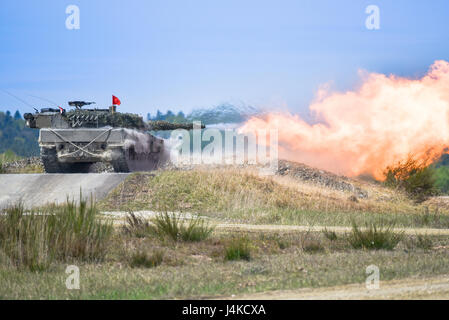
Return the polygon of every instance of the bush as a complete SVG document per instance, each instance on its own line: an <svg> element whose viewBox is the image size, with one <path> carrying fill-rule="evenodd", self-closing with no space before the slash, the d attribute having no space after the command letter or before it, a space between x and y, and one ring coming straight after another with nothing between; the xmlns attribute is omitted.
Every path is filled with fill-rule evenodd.
<svg viewBox="0 0 449 320"><path fill-rule="evenodd" d="M331 231L326 228L323 231L324 236L328 239L328 240L333 241L337 240L337 234L333 231Z"/></svg>
<svg viewBox="0 0 449 320"><path fill-rule="evenodd" d="M433 247L433 242L430 236L426 235L421 235L417 234L415 238L410 238L410 239L407 243L407 247L410 248L418 248L428 251L426 250L431 250Z"/></svg>
<svg viewBox="0 0 449 320"><path fill-rule="evenodd" d="M311 253L316 253L324 251L325 249L324 247L319 240L315 239L307 239L301 243L304 252Z"/></svg>
<svg viewBox="0 0 449 320"><path fill-rule="evenodd" d="M86 201L80 197L78 206L74 201L67 200L66 204L53 208L53 214L48 217L53 228L51 235L55 239L49 238L57 244L58 251L58 255L63 258L75 258L83 260L99 260L103 259L113 232L112 220L100 221L97 217L99 213L93 200L88 207Z"/></svg>
<svg viewBox="0 0 449 320"><path fill-rule="evenodd" d="M150 255L143 251L138 251L133 254L130 259L130 265L132 268L141 267L150 268L158 266L162 263L164 254L161 250L156 250Z"/></svg>
<svg viewBox="0 0 449 320"><path fill-rule="evenodd" d="M68 201L65 205L48 207L40 213L34 212L26 213L22 205L18 204L7 209L4 215L0 216L0 247L4 256L8 257L9 264L19 268L26 268L32 271L41 271L47 269L54 260L67 261L71 259L88 260L101 260L105 255L113 230L111 221L101 221L97 219L98 211L93 203L88 207L86 201L81 200L79 205Z"/></svg>
<svg viewBox="0 0 449 320"><path fill-rule="evenodd" d="M147 220L141 217L137 216L132 212L129 212L126 217L125 222L125 223L122 227L122 231L127 235L142 238L146 236L150 233L152 229L150 225Z"/></svg>
<svg viewBox="0 0 449 320"><path fill-rule="evenodd" d="M314 232L310 230L306 231L308 232L300 233L300 240L301 246L303 251L309 253L317 253L325 250L324 246L322 244L319 239L316 238Z"/></svg>
<svg viewBox="0 0 449 320"><path fill-rule="evenodd" d="M441 166L437 168L436 168L434 172L435 172L436 182L436 187L443 193L447 194L449 191L449 167L445 166Z"/></svg>
<svg viewBox="0 0 449 320"><path fill-rule="evenodd" d="M207 239L213 231L213 228L201 218L197 217L184 221L176 214L171 214L164 212L153 219L153 224L152 229L155 234L161 238L168 238L174 241L201 241Z"/></svg>
<svg viewBox="0 0 449 320"><path fill-rule="evenodd" d="M241 237L243 238L237 238L232 240L229 244L225 246L225 260L229 261L236 260L245 260L249 261L251 258L251 251L250 244L249 240L245 237Z"/></svg>
<svg viewBox="0 0 449 320"><path fill-rule="evenodd" d="M403 237L403 233L399 233L397 234L392 231L393 225L390 225L386 227L378 227L374 224L368 225L365 230L360 230L358 226L353 222L352 231L348 238L348 240L352 247L356 249L364 249L377 250L382 249L389 250L393 250L402 239Z"/></svg>
<svg viewBox="0 0 449 320"><path fill-rule="evenodd" d="M436 182L435 171L433 167L425 165L425 161L419 161L409 157L406 161L400 162L395 166L387 168L384 173L386 186L405 191L408 196L417 202L423 202L431 196L436 195L438 191Z"/></svg>
<svg viewBox="0 0 449 320"><path fill-rule="evenodd" d="M56 253L55 247L50 245L48 237L52 228L48 222L48 216L28 215L24 215L24 210L23 205L19 204L7 209L4 216L0 216L0 247L4 257L2 263L21 268L27 268L31 271L42 271L49 267Z"/></svg>

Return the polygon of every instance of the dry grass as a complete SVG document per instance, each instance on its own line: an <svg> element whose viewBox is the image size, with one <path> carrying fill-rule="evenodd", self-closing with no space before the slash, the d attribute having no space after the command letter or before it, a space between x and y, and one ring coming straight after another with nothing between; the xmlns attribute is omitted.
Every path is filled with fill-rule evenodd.
<svg viewBox="0 0 449 320"><path fill-rule="evenodd" d="M73 260L84 261L98 261L103 259L108 249L109 241L113 232L112 222L98 220L98 211L93 202L89 205L81 197L78 205L70 201L62 205L50 207L40 211L32 212L26 212L23 207L19 204L6 209L4 214L0 216L0 250L6 259L7 264L20 269L28 269L32 271L40 271L48 269L53 261L65 262Z"/></svg>
<svg viewBox="0 0 449 320"><path fill-rule="evenodd" d="M62 264L48 272L38 273L10 268L0 265L0 298L39 299L148 299L195 298L256 292L314 287L323 287L353 283L364 283L366 279L366 267L372 263L380 267L382 280L398 279L406 277L421 277L446 274L449 261L447 237L432 237L434 247L429 250L421 250L416 238L409 242L415 245L405 247L401 242L395 250L366 251L353 249L345 238L341 237L333 241L327 240L322 233L297 233L275 234L271 233L229 234L216 234L210 239L200 242L163 242L155 238L136 238L117 233L111 244L111 251L102 263L78 262L82 276L80 290L67 290L65 283L67 276L64 271L67 264ZM237 260L230 262L223 259L231 241L242 237L247 239L247 245L251 247L250 260ZM319 243L323 249L304 249L304 238L310 243Z"/></svg>
<svg viewBox="0 0 449 320"><path fill-rule="evenodd" d="M8 167L8 163L17 161L21 160L25 161L26 160L16 155L11 151L7 151L7 152L0 154L0 174L4 173L7 174L20 174L39 173L43 173L44 169L42 165L30 164L29 163L23 166L13 167Z"/></svg>
<svg viewBox="0 0 449 320"><path fill-rule="evenodd" d="M251 247L250 242L247 237L238 237L229 242L225 247L225 254L224 256L225 260L229 261L238 260L245 260L249 261L251 258Z"/></svg>
<svg viewBox="0 0 449 320"><path fill-rule="evenodd" d="M204 214L215 218L254 223L290 224L350 225L353 218L359 223L376 222L381 218L396 222L398 226L423 226L427 222L420 218L429 212L433 213L432 220L425 226L440 227L449 227L449 208L442 208L431 202L418 205L402 194L373 183L359 181L351 182L369 192L368 198L353 201L351 192L335 190L299 181L289 177L273 176L259 176L254 170L248 169L224 168L220 169L199 169L192 171L161 171L153 175L134 174L115 189L101 204L103 210L157 210L184 211Z"/></svg>

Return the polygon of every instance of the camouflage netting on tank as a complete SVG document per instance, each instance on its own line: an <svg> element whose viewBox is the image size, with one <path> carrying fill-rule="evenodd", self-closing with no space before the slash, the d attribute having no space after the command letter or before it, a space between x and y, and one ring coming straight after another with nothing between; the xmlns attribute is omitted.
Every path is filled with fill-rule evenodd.
<svg viewBox="0 0 449 320"><path fill-rule="evenodd" d="M71 127L93 127L93 128L106 126L117 127L129 128L134 129L144 129L146 126L143 120L140 116L134 114L126 113L121 113L117 112L113 113L107 111L95 110L72 110L64 114Z"/></svg>

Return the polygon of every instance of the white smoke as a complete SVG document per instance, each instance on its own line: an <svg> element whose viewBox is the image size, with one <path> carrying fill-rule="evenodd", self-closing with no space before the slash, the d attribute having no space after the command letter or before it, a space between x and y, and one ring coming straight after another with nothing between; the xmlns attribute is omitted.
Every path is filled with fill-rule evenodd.
<svg viewBox="0 0 449 320"><path fill-rule="evenodd" d="M166 140L153 136L148 133L143 132L131 129L124 129L126 136L124 143L125 150L134 150L133 158L128 161L129 166L132 166L131 171L147 171L156 169L169 161L170 156L170 152L166 145Z"/></svg>
<svg viewBox="0 0 449 320"><path fill-rule="evenodd" d="M132 147L133 147L136 153L150 153L151 142L149 134L141 132L136 130L130 129L123 129L126 133L126 138L124 144L125 148L128 149Z"/></svg>

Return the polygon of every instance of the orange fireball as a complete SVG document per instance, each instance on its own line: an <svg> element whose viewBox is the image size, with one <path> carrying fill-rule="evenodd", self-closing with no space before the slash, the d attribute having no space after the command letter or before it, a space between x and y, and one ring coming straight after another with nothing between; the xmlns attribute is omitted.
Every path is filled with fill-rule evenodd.
<svg viewBox="0 0 449 320"><path fill-rule="evenodd" d="M374 73L364 74L362 85L357 90L345 92L329 92L323 89L318 92L316 100L309 107L320 123L309 124L298 116L287 113L273 113L253 117L244 124L240 131L253 132L260 128L278 130L279 146L279 157L300 162L337 173L352 176L363 174L370 174L381 180L384 168L413 155L416 160L431 160L439 156L449 148L449 63L445 61L436 61L425 76L419 79L411 79Z"/></svg>

